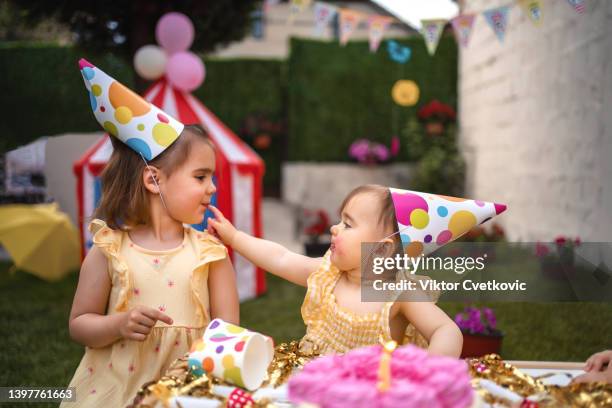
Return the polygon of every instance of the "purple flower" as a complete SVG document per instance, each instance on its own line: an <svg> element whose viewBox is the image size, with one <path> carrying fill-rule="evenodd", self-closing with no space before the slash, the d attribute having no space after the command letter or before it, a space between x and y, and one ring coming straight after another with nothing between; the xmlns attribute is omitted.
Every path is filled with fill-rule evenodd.
<svg viewBox="0 0 612 408"><path fill-rule="evenodd" d="M376 158L381 162L387 161L390 157L390 153L388 148L381 144L375 143L371 145L371 151Z"/></svg>
<svg viewBox="0 0 612 408"><path fill-rule="evenodd" d="M492 309L488 308L483 308L483 310L485 317L488 322L488 326L492 329L496 329L496 318L494 313Z"/></svg>
<svg viewBox="0 0 612 408"><path fill-rule="evenodd" d="M359 139L353 142L349 148L349 156L361 163L369 163L384 162L390 160L391 154L390 149L381 144L371 142L366 139Z"/></svg>
<svg viewBox="0 0 612 408"><path fill-rule="evenodd" d="M496 329L496 320L495 315L492 309L488 308L479 309L474 307L466 307L463 312L456 315L454 321L462 331L476 334L477 333L487 333Z"/></svg>

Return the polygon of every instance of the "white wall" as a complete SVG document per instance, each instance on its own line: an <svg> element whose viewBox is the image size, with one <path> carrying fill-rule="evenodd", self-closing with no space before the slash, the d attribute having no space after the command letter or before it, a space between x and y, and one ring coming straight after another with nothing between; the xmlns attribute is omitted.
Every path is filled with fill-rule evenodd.
<svg viewBox="0 0 612 408"><path fill-rule="evenodd" d="M612 0L586 0L586 13L578 15L565 0L542 0L544 21L540 27L534 26L517 4L512 7L505 42L501 45L481 14L477 18L470 43L460 54L459 79L461 146L468 162L467 196L509 204L509 210L499 218L512 240L549 240L560 234L577 235L586 241L612 241L612 109ZM463 12L481 13L486 8L508 4L508 0L472 0L464 2Z"/></svg>

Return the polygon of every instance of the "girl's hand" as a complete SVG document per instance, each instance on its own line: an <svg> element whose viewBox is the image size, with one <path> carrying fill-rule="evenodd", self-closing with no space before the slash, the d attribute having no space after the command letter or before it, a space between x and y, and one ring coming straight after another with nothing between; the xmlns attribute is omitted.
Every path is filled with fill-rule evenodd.
<svg viewBox="0 0 612 408"><path fill-rule="evenodd" d="M229 246L233 247L233 242L234 238L238 231L224 216L221 211L212 205L209 205L209 207L214 214L215 218L208 218L208 229L209 233L219 237L223 243Z"/></svg>
<svg viewBox="0 0 612 408"><path fill-rule="evenodd" d="M139 305L129 311L125 312L118 322L118 330L121 337L125 339L140 341L144 341L147 336L158 320L170 325L173 323L173 319L156 309L150 307Z"/></svg>

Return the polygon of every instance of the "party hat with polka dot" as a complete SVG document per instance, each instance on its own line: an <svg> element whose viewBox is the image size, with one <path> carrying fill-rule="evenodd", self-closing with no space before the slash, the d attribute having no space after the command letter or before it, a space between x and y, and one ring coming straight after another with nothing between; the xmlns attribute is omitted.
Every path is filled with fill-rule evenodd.
<svg viewBox="0 0 612 408"><path fill-rule="evenodd" d="M148 160L152 160L161 153L177 139L184 128L183 124L126 87L86 60L81 58L78 64L88 92L92 110L97 120L108 133L117 138Z"/></svg>
<svg viewBox="0 0 612 408"><path fill-rule="evenodd" d="M487 221L506 210L506 205L488 202L406 190L390 188L392 199L394 204L399 233L406 253L412 257L427 255L442 246L457 239L466 233L473 227Z"/></svg>

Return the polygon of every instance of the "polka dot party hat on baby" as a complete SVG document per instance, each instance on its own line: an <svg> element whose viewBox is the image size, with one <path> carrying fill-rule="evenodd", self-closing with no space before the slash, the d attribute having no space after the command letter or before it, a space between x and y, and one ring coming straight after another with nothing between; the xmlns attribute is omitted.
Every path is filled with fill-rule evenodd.
<svg viewBox="0 0 612 408"><path fill-rule="evenodd" d="M183 129L184 125L96 67L85 59L79 59L79 67L89 94L90 104L96 119L108 133L117 138L148 160L152 160L161 153L178 138Z"/></svg>
<svg viewBox="0 0 612 408"><path fill-rule="evenodd" d="M399 189L389 188L395 209L396 217L401 240L407 254L412 257L416 257L422 254L427 255L442 246L457 239L466 233L473 227L483 223L506 210L507 205L481 201Z"/></svg>

